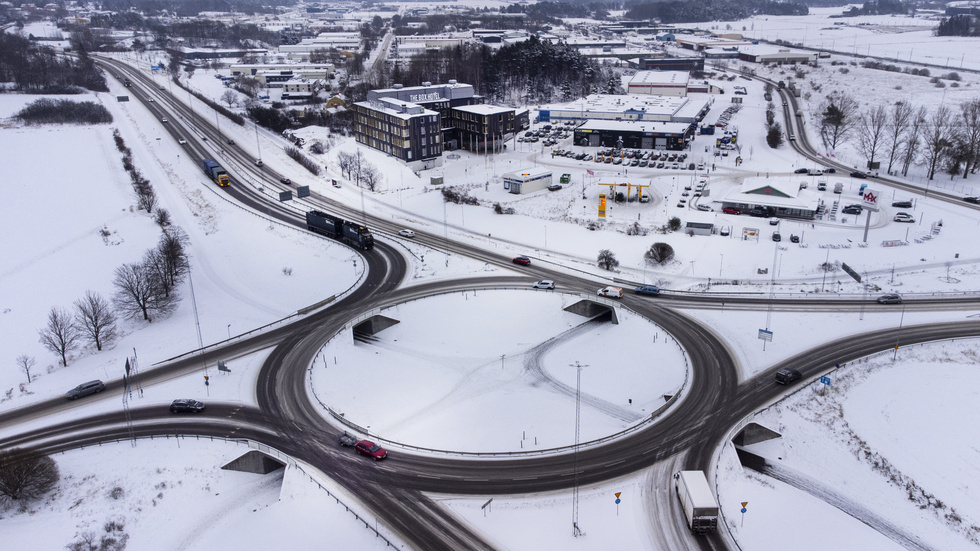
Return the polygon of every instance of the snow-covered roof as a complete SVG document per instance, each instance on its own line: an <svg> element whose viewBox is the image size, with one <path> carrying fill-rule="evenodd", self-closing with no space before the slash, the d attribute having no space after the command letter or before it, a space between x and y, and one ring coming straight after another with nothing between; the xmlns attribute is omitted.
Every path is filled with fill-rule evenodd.
<svg viewBox="0 0 980 551"><path fill-rule="evenodd" d="M469 105L454 107L453 109L460 111L472 113L480 115L490 115L509 112L513 112L515 109L484 104L482 105Z"/></svg>

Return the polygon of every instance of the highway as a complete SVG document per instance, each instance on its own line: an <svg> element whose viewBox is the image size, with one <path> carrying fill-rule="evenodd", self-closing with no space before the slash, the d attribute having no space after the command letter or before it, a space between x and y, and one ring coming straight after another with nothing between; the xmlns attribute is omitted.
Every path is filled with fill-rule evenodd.
<svg viewBox="0 0 980 551"><path fill-rule="evenodd" d="M772 383L773 372L789 365L811 378L827 371L836 363L847 362L896 345L980 335L980 320L893 328L851 335L830 345L803 351L748 380L741 380L739 367L727 344L709 328L678 311L686 307L717 307L721 301L730 308L823 311L895 309L868 301L842 299L828 295L802 300L759 297L715 297L665 293L662 297L625 296L622 304L669 331L690 357L691 373L685 393L665 417L617 440L583 446L577 454L525 455L493 460L399 451L380 464L364 461L335 444L339 426L307 394L307 371L317 351L355 317L369 311L455 289L513 288L537 279L556 279L563 291L591 296L605 283L538 262L511 275L403 285L408 265L397 249L378 238L374 250L362 253L369 272L362 285L316 312L253 335L182 357L143 372L143 386L198 372L202 359L210 362L275 346L260 370L256 387L257 407L211 402L203 415L174 418L165 408L134 408L129 425L122 412L103 414L30 430L0 440L0 447L35 446L47 451L65 450L131 436L183 434L225 438L245 438L271 446L312 466L354 494L394 532L419 550L493 549L492 545L429 499L422 492L462 495L501 495L569 489L575 483L596 484L648 468L668 474L677 468L712 470L714 458L735 425L761 407L779 398L787 388ZM144 74L121 63L99 59L113 77L133 80L132 94L160 117L168 116L167 131L185 139L194 163L219 151L219 160L232 176L232 186L219 190L243 205L283 223L305 228L304 211L313 207L361 221L376 233L392 235L401 227L318 194L293 204L280 203L258 188L283 189L277 173L269 166L257 167L249 153L228 144L206 119L176 100ZM722 532L698 539L684 531L672 491L656 493L654 510L673 512L660 528L663 543L705 549L729 549L730 543ZM431 248L513 268L509 258L439 236L418 232L417 241ZM0 414L0 427L7 428L69 410L74 406L58 398ZM905 303L912 310L977 309L978 299L926 298ZM122 393L122 381L109 381L102 400ZM796 147L808 147L798 131Z"/></svg>

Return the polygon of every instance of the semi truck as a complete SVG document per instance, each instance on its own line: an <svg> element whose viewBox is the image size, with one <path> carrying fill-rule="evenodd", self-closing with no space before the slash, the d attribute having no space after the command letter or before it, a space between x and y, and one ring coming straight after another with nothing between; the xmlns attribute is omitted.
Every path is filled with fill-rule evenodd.
<svg viewBox="0 0 980 551"><path fill-rule="evenodd" d="M713 531L717 528L718 514L718 506L709 486L703 471L679 471L674 475L675 481L675 490L682 505L688 526L694 534L706 534Z"/></svg>
<svg viewBox="0 0 980 551"><path fill-rule="evenodd" d="M374 242L374 238L368 228L354 222L348 221L321 211L315 210L305 213L309 231L322 234L363 250L372 250Z"/></svg>
<svg viewBox="0 0 980 551"><path fill-rule="evenodd" d="M230 178L227 173L217 162L212 159L203 159L203 171L216 183L222 187L228 186L230 183Z"/></svg>

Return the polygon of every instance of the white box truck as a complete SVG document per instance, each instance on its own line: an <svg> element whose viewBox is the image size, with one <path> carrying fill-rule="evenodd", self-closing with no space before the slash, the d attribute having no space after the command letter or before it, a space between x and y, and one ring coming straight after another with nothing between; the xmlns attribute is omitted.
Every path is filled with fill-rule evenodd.
<svg viewBox="0 0 980 551"><path fill-rule="evenodd" d="M709 486L703 471L679 471L674 475L676 492L682 505L687 522L693 534L706 534L715 530L717 526L718 516L718 506Z"/></svg>

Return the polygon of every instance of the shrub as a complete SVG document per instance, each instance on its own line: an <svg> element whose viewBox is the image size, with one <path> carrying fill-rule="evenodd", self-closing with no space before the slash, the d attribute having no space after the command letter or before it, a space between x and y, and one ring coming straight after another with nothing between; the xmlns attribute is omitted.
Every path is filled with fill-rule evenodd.
<svg viewBox="0 0 980 551"><path fill-rule="evenodd" d="M55 100L44 98L33 101L13 116L29 125L52 124L97 124L112 123L113 117L103 105L92 102L77 102L63 99Z"/></svg>
<svg viewBox="0 0 980 551"><path fill-rule="evenodd" d="M677 231L681 226L681 220L677 217L671 217L668 221L668 229L671 231Z"/></svg>
<svg viewBox="0 0 980 551"><path fill-rule="evenodd" d="M288 156L292 158L314 175L319 175L321 171L320 167L313 161L305 156L295 147L285 147L284 150Z"/></svg>
<svg viewBox="0 0 980 551"><path fill-rule="evenodd" d="M619 262L611 251L607 249L601 249L597 257L597 266L605 270L611 270L618 266Z"/></svg>
<svg viewBox="0 0 980 551"><path fill-rule="evenodd" d="M658 242L651 245L650 249L644 254L644 257L648 263L654 263L662 265L668 262L674 258L675 252L671 245L662 242Z"/></svg>

